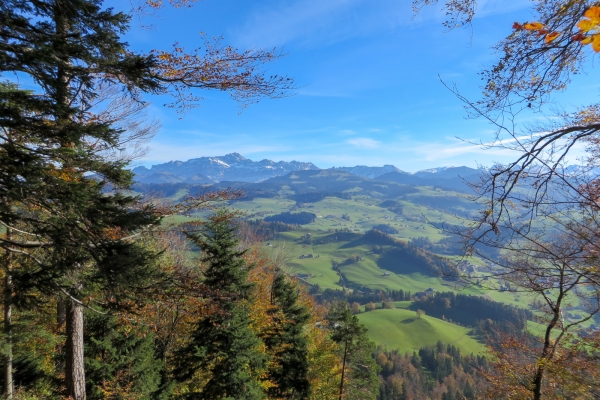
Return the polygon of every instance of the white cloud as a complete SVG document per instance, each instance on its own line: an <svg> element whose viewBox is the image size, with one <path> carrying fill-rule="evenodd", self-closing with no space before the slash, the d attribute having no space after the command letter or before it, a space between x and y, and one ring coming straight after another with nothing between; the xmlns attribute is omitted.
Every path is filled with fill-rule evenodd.
<svg viewBox="0 0 600 400"><path fill-rule="evenodd" d="M371 149L378 148L381 143L381 142L374 140L370 138L354 138L356 139L351 139L347 141L347 143L360 148L364 148Z"/></svg>

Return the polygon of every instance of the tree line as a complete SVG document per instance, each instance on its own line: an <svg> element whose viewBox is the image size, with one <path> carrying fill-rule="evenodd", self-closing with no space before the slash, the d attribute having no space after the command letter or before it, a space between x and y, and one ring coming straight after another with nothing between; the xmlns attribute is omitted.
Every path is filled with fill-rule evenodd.
<svg viewBox="0 0 600 400"><path fill-rule="evenodd" d="M533 320L534 316L532 312L523 308L518 308L513 306L500 303L480 296L466 295L460 293L446 292L437 292L437 293L415 300L412 307L416 309L422 309L429 315L450 320L465 326L477 327L480 321L489 319L498 323L508 331L512 330L521 331L526 328L527 320Z"/></svg>
<svg viewBox="0 0 600 400"><path fill-rule="evenodd" d="M286 212L266 217L264 220L266 222L281 222L287 224L292 224L303 225L308 224L314 222L316 218L316 214L308 212L302 212L296 213Z"/></svg>

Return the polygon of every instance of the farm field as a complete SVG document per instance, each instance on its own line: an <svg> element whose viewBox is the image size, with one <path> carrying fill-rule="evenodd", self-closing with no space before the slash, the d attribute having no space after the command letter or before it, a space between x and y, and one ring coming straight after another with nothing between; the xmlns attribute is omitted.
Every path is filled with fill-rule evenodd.
<svg viewBox="0 0 600 400"><path fill-rule="evenodd" d="M340 277L332 268L332 261L340 263L352 256L357 255L361 257L360 261L352 264L341 266L340 271L343 275L346 286L358 289L364 288L372 290L401 290L414 292L423 291L431 287L438 291L459 291L467 294L482 295L487 292L474 287L466 288L458 282L445 280L426 269L420 271L406 265L407 273L399 274L390 272L390 260L372 252L372 245L364 244L352 245L350 240L333 243L305 245L295 242L302 236L309 232L303 227L301 230L282 233L278 239L268 242L274 247L284 247L289 253L288 272L294 275L299 274L310 274L306 281L312 284L317 284L322 288L342 289L339 283ZM328 235L318 232L312 234L313 243ZM313 254L312 258L299 258L304 254ZM403 260L397 260L398 268L402 268Z"/></svg>
<svg viewBox="0 0 600 400"><path fill-rule="evenodd" d="M482 354L486 352L486 347L469 335L472 330L429 316L423 316L419 319L414 311L403 309L378 309L357 315L360 321L367 327L369 336L376 344L381 344L389 350L396 349L403 353L417 351L422 347L435 345L438 341L456 346L465 354Z"/></svg>

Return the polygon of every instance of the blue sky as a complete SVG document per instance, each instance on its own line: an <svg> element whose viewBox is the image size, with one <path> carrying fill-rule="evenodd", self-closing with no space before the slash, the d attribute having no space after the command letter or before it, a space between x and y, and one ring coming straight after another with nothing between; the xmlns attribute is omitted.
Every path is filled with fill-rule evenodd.
<svg viewBox="0 0 600 400"><path fill-rule="evenodd" d="M487 142L493 138L493 130L485 121L468 119L459 100L441 84L440 77L450 85L455 84L466 97L477 99L481 81L477 72L495 60L491 46L509 33L513 22L529 20L531 2L527 0L496 0L480 1L478 16L470 28L445 32L442 23L445 15L432 7L413 17L409 0L280 0L228 1L204 0L187 9L164 8L154 17L136 20L126 38L134 50L167 49L175 42L190 50L201 45L200 32L224 37L224 42L240 49L270 47L283 48L286 57L266 66L268 73L284 74L294 78L298 87L293 96L283 99L262 101L239 113L238 105L221 92L197 93L204 97L201 106L181 116L162 105L169 99L148 97L152 104L150 110L162 123L161 130L151 143L148 155L135 164L151 165L156 163L237 152L253 160L261 159L311 161L319 167L392 164L408 172L439 166L464 165L472 167L510 160L515 154L473 146L463 140ZM582 78L574 82L569 90L556 99L557 104L568 108L581 102L582 98L591 100L597 96L597 87L590 89ZM129 2L110 0L107 5L122 7ZM518 122L524 124L541 116L530 115ZM154 25L152 29L138 29L139 22Z"/></svg>

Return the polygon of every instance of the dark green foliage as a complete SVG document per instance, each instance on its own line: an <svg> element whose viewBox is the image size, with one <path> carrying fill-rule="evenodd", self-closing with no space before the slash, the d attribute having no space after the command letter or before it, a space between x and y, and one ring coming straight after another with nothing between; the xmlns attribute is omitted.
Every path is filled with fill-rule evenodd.
<svg viewBox="0 0 600 400"><path fill-rule="evenodd" d="M332 331L331 339L339 344L339 355L342 360L343 368L343 374L340 378L340 389L344 391L344 399L376 399L378 384L377 374L379 369L371 354L374 349L374 344L369 340L366 329L352 312L346 303L338 303L330 310L329 319Z"/></svg>
<svg viewBox="0 0 600 400"><path fill-rule="evenodd" d="M245 225L252 229L253 233L262 240L268 240L272 239L276 237L278 233L283 232L292 231L296 229L296 226L288 224L281 222L267 222L260 220L252 220L248 221L242 221L239 226L243 226Z"/></svg>
<svg viewBox="0 0 600 400"><path fill-rule="evenodd" d="M359 240L363 235L356 233L350 232L348 230L344 231L337 231L328 235L315 239L315 243L318 244L336 243L341 242Z"/></svg>
<svg viewBox="0 0 600 400"><path fill-rule="evenodd" d="M396 351L387 351L382 346L378 347L374 354L374 358L382 369L380 376L379 399L384 400L434 398L433 394L441 385L445 390L444 398L467 399L482 398L481 395L486 386L486 379L481 372L489 368L486 357L476 355L462 355L459 349L450 344L446 345L439 342L434 346L425 347L411 355L407 354L403 355ZM403 382L399 386L398 382Z"/></svg>
<svg viewBox="0 0 600 400"><path fill-rule="evenodd" d="M30 311L23 311L13 314L12 320L13 381L15 386L25 390L51 386L55 382L53 376L48 375L48 371L43 367L46 362L45 356L54 352L58 344L57 337L47 330L39 322L40 318ZM0 354L4 355L7 344L5 335L0 335ZM0 387L4 386L4 374L0 374Z"/></svg>
<svg viewBox="0 0 600 400"><path fill-rule="evenodd" d="M191 379L197 371L201 369L210 373L210 378L201 391L188 394L185 398L210 399L260 399L265 397L256 372L264 367L265 357L259 350L260 339L251 331L248 304L254 286L247 282L248 267L242 257L244 252L236 249L238 242L229 217L225 212L220 212L212 216L202 232L187 235L191 241L201 249L202 260L207 266L204 283L206 290L213 294L205 316L197 322L188 344L178 352L174 378L183 381Z"/></svg>
<svg viewBox="0 0 600 400"><path fill-rule="evenodd" d="M505 331L510 331L514 329L521 330L526 327L526 321L534 318L533 314L527 310L504 304L478 296L460 294L456 294L451 292L439 292L431 296L416 301L411 305L411 309L422 309L429 315L439 318L443 316L448 319L466 326L477 327L480 321L491 320L499 323L499 328Z"/></svg>
<svg viewBox="0 0 600 400"><path fill-rule="evenodd" d="M401 301L410 300L410 292L405 292L402 290L378 291L374 291L364 288L350 292L342 290L330 289L329 288L317 293L316 301L323 302L345 301L348 303L352 303L356 302L360 304L365 304L370 302L393 301Z"/></svg>
<svg viewBox="0 0 600 400"><path fill-rule="evenodd" d="M276 366L269 371L270 378L277 386L268 390L271 398L287 398L302 399L307 397L309 392L308 371L308 356L307 339L304 333L304 328L310 317L310 310L305 306L298 303L299 297L299 291L295 284L288 279L281 271L275 277L272 287L272 305L278 307L276 318L281 325L276 330L265 337L264 342L268 349L274 352Z"/></svg>
<svg viewBox="0 0 600 400"><path fill-rule="evenodd" d="M296 224L301 225L308 224L314 222L316 218L316 214L308 212L301 212L297 213L283 212L285 213L278 214L264 218L264 221L269 222L282 222L288 224Z"/></svg>
<svg viewBox="0 0 600 400"><path fill-rule="evenodd" d="M159 389L162 361L156 358L153 336L148 328L137 326L122 326L118 324L116 317L89 312L86 316L85 335L86 375L87 399L105 399L102 388L117 392L121 390L141 398L156 398L155 393Z"/></svg>
<svg viewBox="0 0 600 400"><path fill-rule="evenodd" d="M150 209L132 209L138 199L118 193L108 197L102 192L105 184L125 190L130 184L132 175L122 160L106 160L100 148L108 150L118 148L121 131L98 119L89 109L88 103L93 100L100 80L108 75L115 77L130 90L155 90L159 86L151 71L154 64L152 56L139 56L128 51L120 36L127 28L129 17L124 14L101 9L101 1L77 0L62 2L7 0L0 3L0 72L20 72L35 80L35 91L20 91L13 85L7 85L0 92L0 169L0 187L2 194L0 205L0 221L18 227L37 238L35 245L19 240L12 247L29 253L35 247L37 264L33 268L16 270L13 279L18 298L35 288L45 293L68 291L75 297L83 297L89 289L107 289L110 298L120 289L129 288L147 277L150 254L133 242L118 242L106 236L108 232L127 233L157 222Z"/></svg>
<svg viewBox="0 0 600 400"><path fill-rule="evenodd" d="M451 264L444 259L428 251L397 240L390 236L380 231L374 229L367 232L364 239L367 243L371 243L381 245L390 245L389 249L384 250L382 255L377 261L378 266L384 269L401 274L418 273L435 276L443 273L446 277L453 276L454 270Z"/></svg>

